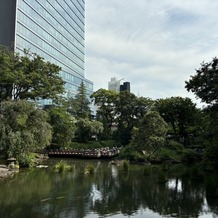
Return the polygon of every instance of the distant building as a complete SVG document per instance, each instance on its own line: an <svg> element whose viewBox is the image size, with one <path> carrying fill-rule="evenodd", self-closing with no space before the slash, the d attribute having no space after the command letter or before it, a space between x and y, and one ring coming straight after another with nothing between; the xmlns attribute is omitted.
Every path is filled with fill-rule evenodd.
<svg viewBox="0 0 218 218"><path fill-rule="evenodd" d="M120 93L122 91L126 91L130 92L130 82L125 82L121 85L120 86Z"/></svg>
<svg viewBox="0 0 218 218"><path fill-rule="evenodd" d="M65 97L73 97L77 92L78 88L83 81L87 89L87 94L89 95L93 93L93 82L85 78L84 74L85 50L85 41L84 37L85 33L85 0L71 0L67 1L47 0L0 0L0 44L9 47L13 46L14 51L18 52L22 55L24 49L30 49L30 52L36 53L45 58L45 60L54 63L62 68L60 75L66 83L65 86ZM41 102L42 105L51 103L50 99Z"/></svg>
<svg viewBox="0 0 218 218"><path fill-rule="evenodd" d="M112 80L108 82L108 90L112 90L118 92L120 92L120 81L124 79L118 80L115 78L117 77L114 77L110 79Z"/></svg>

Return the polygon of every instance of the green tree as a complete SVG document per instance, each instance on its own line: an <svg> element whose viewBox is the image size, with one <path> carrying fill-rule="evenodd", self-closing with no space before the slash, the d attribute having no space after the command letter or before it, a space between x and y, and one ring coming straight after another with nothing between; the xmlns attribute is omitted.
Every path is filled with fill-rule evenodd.
<svg viewBox="0 0 218 218"><path fill-rule="evenodd" d="M68 113L64 107L52 107L47 110L50 118L49 122L52 127L52 145L56 147L66 147L70 145L72 140L74 136L75 130L75 124L76 120Z"/></svg>
<svg viewBox="0 0 218 218"><path fill-rule="evenodd" d="M155 105L156 109L164 119L169 125L174 135L177 140L183 139L184 144L188 144L189 142L189 135L192 134L197 134L198 130L201 130L199 129L200 119L200 114L201 114L200 110L196 108L196 104L194 104L190 98L174 97L170 97L172 98L161 99L157 100Z"/></svg>
<svg viewBox="0 0 218 218"><path fill-rule="evenodd" d="M132 143L137 149L138 150L144 150L150 155L154 154L160 147L164 145L165 141L165 137L168 129L168 125L160 115L158 112L154 111L149 111L144 117L141 121L140 124L139 128L134 132L134 136L132 142Z"/></svg>
<svg viewBox="0 0 218 218"><path fill-rule="evenodd" d="M15 53L1 46L0 51L0 101L11 99L30 99L34 100L43 99L57 99L59 94L62 94L64 91L64 82L60 76L58 72L62 69L56 65L49 62L45 62L43 58L26 50L24 52L24 56L21 56L17 53Z"/></svg>
<svg viewBox="0 0 218 218"><path fill-rule="evenodd" d="M89 103L90 105L90 103L87 97L87 93L86 88L83 82L79 85L78 92L75 97L76 98L73 98L69 99L69 102L70 106L68 110L75 118L90 118L91 114Z"/></svg>
<svg viewBox="0 0 218 218"><path fill-rule="evenodd" d="M135 126L135 122L137 118L136 118L135 114L135 110L136 106L137 98L133 93L130 93L126 91L122 91L124 92L120 92L119 97L116 102L116 118L117 128L116 135L121 143L121 144L125 145L129 144L130 140L131 140L133 127Z"/></svg>
<svg viewBox="0 0 218 218"><path fill-rule="evenodd" d="M124 92L120 92L119 97L115 102L116 110L115 109L116 114L117 132L116 130L117 136L118 138L121 143L121 144L125 145L129 144L130 141L132 136L132 131L134 127L138 127L140 122L140 121L144 116L152 107L153 102L151 99L142 97L138 98L132 93L126 92L128 91L122 91Z"/></svg>
<svg viewBox="0 0 218 218"><path fill-rule="evenodd" d="M15 101L5 101L0 103L0 147L7 153L8 157L15 157L21 163L29 165L28 158L31 152L34 152L40 150L44 148L50 144L52 135L52 130L50 124L47 122L48 118L48 114L44 111L36 108L35 105L29 102L21 100Z"/></svg>
<svg viewBox="0 0 218 218"><path fill-rule="evenodd" d="M112 135L112 127L115 123L116 112L115 111L115 102L118 97L118 93L117 93L114 91L102 89L97 90L99 91L94 92L91 96L92 100L93 98L95 103L98 107L97 112L97 120L103 123L104 130L103 132L103 136L101 136L105 139L110 139Z"/></svg>
<svg viewBox="0 0 218 218"><path fill-rule="evenodd" d="M211 62L207 63L203 62L198 70L196 70L196 73L193 77L192 75L190 80L185 82L186 84L185 88L189 91L191 91L199 98L204 102L208 103L209 104L218 104L218 59L214 58Z"/></svg>
<svg viewBox="0 0 218 218"><path fill-rule="evenodd" d="M190 80L185 82L186 84L185 88L189 91L192 91L196 96L209 105L204 111L206 115L207 119L206 126L206 132L205 136L206 142L205 160L211 160L212 162L216 161L216 164L212 164L217 166L217 160L215 161L218 148L218 125L217 127L218 119L218 58L213 58L212 62L206 63L201 63L201 67L197 70L195 75L191 76Z"/></svg>
<svg viewBox="0 0 218 218"><path fill-rule="evenodd" d="M76 122L75 140L76 141L80 143L87 143L90 139L91 141L92 137L96 138L103 130L103 126L101 122L89 120L88 118L79 118Z"/></svg>

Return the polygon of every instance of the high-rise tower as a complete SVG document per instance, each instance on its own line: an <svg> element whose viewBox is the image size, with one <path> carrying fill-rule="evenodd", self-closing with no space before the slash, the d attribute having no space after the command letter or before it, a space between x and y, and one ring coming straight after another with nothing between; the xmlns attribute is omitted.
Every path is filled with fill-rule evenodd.
<svg viewBox="0 0 218 218"><path fill-rule="evenodd" d="M70 97L76 94L75 93L83 80L89 94L93 93L93 82L92 82L84 77L84 64L85 54L84 43L85 1L83 0L4 0L0 0L0 44L9 47L13 46L14 50L22 55L24 49L30 49L30 52L36 53L45 58L45 60L54 63L62 68L60 75L66 83L65 85L66 97ZM43 104L47 104L52 103L47 100L47 102L43 102Z"/></svg>

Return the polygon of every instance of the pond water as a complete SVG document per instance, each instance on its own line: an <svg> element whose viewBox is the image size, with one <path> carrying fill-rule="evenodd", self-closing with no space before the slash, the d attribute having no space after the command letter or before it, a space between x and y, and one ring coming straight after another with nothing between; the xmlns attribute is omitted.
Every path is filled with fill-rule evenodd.
<svg viewBox="0 0 218 218"><path fill-rule="evenodd" d="M67 159L66 161L73 167L72 171L60 173L54 171L52 167L45 169L23 169L12 178L0 182L0 217L5 218L97 218L110 217L115 218L132 217L139 218L146 217L150 218L169 217L202 217L200 218L218 217L218 197L214 194L218 192L218 175L213 175L209 174L205 175L201 173L198 166L166 165L162 166L148 166L130 165L129 171L124 171L121 163L115 164L108 161ZM94 165L94 174L85 174L85 167L90 163ZM50 167L61 159L49 159L47 163Z"/></svg>

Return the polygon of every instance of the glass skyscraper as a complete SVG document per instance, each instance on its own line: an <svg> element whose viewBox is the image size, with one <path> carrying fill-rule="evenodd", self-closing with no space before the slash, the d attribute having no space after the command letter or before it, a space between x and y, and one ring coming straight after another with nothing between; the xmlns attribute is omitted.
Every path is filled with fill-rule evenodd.
<svg viewBox="0 0 218 218"><path fill-rule="evenodd" d="M84 59L85 55L84 42L85 3L84 0L0 0L0 44L7 46L13 45L15 51L21 54L24 49L30 49L30 52L36 53L45 58L45 60L54 63L62 68L60 75L66 83L65 85L66 97L71 97L75 95L82 81L83 81L87 89L88 94L93 93L93 83L84 77ZM49 99L47 102L43 102L43 104L50 104Z"/></svg>

